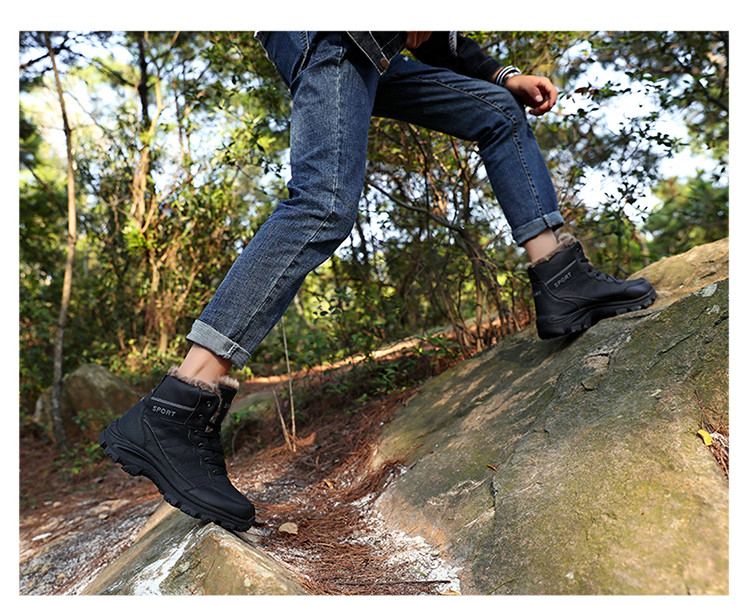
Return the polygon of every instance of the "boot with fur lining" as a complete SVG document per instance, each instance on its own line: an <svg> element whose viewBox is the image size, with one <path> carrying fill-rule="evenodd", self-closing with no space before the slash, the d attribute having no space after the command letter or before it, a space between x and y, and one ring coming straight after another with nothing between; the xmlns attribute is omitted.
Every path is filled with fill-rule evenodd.
<svg viewBox="0 0 750 604"><path fill-rule="evenodd" d="M537 330L540 338L545 339L563 336L588 329L600 320L648 307L656 300L656 293L652 285L645 279L621 280L596 270L587 257L580 242L568 234L562 234L559 239L557 247L544 257L528 265L528 272L534 298Z"/></svg>
<svg viewBox="0 0 750 604"><path fill-rule="evenodd" d="M554 249L542 257L531 263L527 264L527 268L532 268L550 260L561 251L577 242L577 239L568 233L561 233L558 238L558 244Z"/></svg>
<svg viewBox="0 0 750 604"><path fill-rule="evenodd" d="M239 385L237 381L225 376L211 383L182 374L177 367L171 367L157 386L122 416L112 422L100 435L99 442L107 455L127 472L135 476L143 475L155 484L167 502L193 517L218 524L230 530L246 531L254 522L255 512L253 504L233 486L228 477L220 435L220 427Z"/></svg>

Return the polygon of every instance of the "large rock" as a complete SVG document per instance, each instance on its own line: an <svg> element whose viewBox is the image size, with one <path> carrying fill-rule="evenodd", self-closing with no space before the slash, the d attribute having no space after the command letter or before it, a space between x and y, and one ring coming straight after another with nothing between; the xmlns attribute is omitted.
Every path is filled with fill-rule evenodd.
<svg viewBox="0 0 750 604"><path fill-rule="evenodd" d="M289 570L260 550L232 533L212 524L205 524L186 515L164 503L144 527L134 544L110 565L83 591L85 595L299 595L307 593Z"/></svg>
<svg viewBox="0 0 750 604"><path fill-rule="evenodd" d="M75 440L83 436L89 439L95 439L100 429L115 417L127 411L141 397L132 387L119 377L98 364L89 363L83 365L64 377L62 385L61 408L65 429L69 438ZM48 427L52 424L50 412L52 393L51 386L41 395L37 401L33 419L39 426Z"/></svg>
<svg viewBox="0 0 750 604"><path fill-rule="evenodd" d="M701 425L701 403L719 416L727 414L728 362L727 241L722 241L655 264L642 271L655 285L661 296L653 308L604 321L581 335L541 342L530 327L428 382L383 430L378 459L406 458L409 469L389 485L375 506L392 532L420 536L443 552L453 566L459 566L463 594L723 594L728 592L728 484L697 432ZM139 539L85 589L85 594L301 594L305 591L290 571L244 538L197 521L164 504L151 519ZM239 401L233 412L251 415L271 408L264 393Z"/></svg>
<svg viewBox="0 0 750 604"><path fill-rule="evenodd" d="M550 341L538 341L533 327L505 339L492 349L457 366L428 382L383 430L379 459L405 457L409 469L391 484L375 505L394 529L422 536L459 566L463 594L724 594L728 592L728 484L711 454L696 433L701 427L701 404L726 417L728 402L728 321L727 240L649 266L642 274L650 278L662 297L653 308L604 321L581 335Z"/></svg>

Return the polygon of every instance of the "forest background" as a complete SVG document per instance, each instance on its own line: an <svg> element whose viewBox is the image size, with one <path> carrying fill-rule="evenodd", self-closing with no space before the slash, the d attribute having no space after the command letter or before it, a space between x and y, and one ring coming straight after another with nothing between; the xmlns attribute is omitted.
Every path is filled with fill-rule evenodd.
<svg viewBox="0 0 750 604"><path fill-rule="evenodd" d="M84 362L97 362L135 384L147 385L186 352L186 333L239 253L285 193L290 98L280 78L250 32L27 32L20 32L19 252L20 412L23 426L41 392ZM622 277L657 259L728 235L728 32L707 31L606 31L510 32L469 32L490 54L527 72L549 76L561 92L557 107L541 119L529 117L549 165L569 231L582 240L596 266ZM305 369L356 354L368 356L381 344L418 333L435 350L467 357L534 320L524 258L512 241L473 144L393 121L372 119L366 182L354 231L334 256L309 276L282 321L256 351L243 377L283 372L286 349L292 369ZM452 327L454 340L431 334L440 326ZM677 156L700 168L677 171Z"/></svg>

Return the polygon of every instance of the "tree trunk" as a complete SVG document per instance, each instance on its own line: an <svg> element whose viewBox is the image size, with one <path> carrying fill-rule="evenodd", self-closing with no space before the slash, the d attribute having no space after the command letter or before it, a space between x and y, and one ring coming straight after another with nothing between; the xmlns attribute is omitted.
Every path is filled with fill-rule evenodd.
<svg viewBox="0 0 750 604"><path fill-rule="evenodd" d="M59 449L67 449L69 444L62 420L61 407L61 401L63 366L63 349L64 333L67 322L72 288L73 269L77 236L77 223L75 196L75 179L73 163L72 142L72 135L67 115L60 78L49 34L45 35L49 56L52 64L61 111L66 144L67 160L67 185L68 221L67 254L63 284L62 298L55 338L53 368L53 387L51 407L51 411L53 434Z"/></svg>

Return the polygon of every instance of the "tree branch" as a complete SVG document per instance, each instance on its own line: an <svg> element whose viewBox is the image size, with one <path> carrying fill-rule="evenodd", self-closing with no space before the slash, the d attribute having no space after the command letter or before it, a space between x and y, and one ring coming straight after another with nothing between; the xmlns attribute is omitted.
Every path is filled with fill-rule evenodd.
<svg viewBox="0 0 750 604"><path fill-rule="evenodd" d="M465 229L452 223L446 219L433 213L426 209L403 202L378 185L371 182L367 184L384 195L399 206L412 211L425 214L436 222L449 229L455 232L461 233Z"/></svg>

